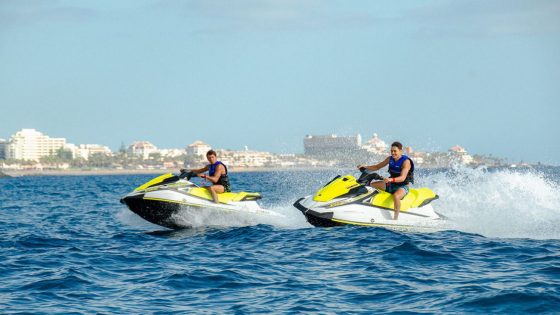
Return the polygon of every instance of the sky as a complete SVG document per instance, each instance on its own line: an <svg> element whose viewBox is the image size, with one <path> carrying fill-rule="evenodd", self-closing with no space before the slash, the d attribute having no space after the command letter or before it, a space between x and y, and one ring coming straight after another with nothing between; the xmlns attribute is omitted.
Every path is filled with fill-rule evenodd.
<svg viewBox="0 0 560 315"><path fill-rule="evenodd" d="M271 0L140 0L122 1L0 0L0 138L7 139L21 128L34 128L52 137L64 137L73 144L98 143L116 149L137 140L148 140L160 148L181 148L199 139L215 148L260 150L281 153L302 153L304 136L325 134L352 135L360 133L365 141L376 133L388 143L398 140L416 150L445 151L458 143L470 153L503 157L513 162L523 161L560 165L560 126L560 1L476 0L401 1Z"/></svg>

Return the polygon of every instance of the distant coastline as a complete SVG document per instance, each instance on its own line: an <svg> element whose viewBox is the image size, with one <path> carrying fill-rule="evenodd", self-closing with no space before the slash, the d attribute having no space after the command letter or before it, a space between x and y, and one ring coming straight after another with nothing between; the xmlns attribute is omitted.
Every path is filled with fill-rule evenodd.
<svg viewBox="0 0 560 315"><path fill-rule="evenodd" d="M23 128L11 136L9 140L0 139L0 170L11 176L72 175L147 174L156 174L170 171L177 172L181 168L195 168L207 164L206 153L213 147L209 144L197 140L183 148L159 149L149 141L135 141L127 146L123 143L118 151L114 152L104 145L96 144L74 144L66 142L66 138L52 138L35 129ZM215 149L221 161L230 166L232 171L247 172L294 170L342 169L365 163L384 160L388 154L388 144L375 133L371 138L363 143L360 133L354 136L320 135L306 135L303 140L304 154L288 153L280 154L264 151L249 150L246 146L244 150ZM414 151L412 147L403 147L403 152L411 157L417 167L428 168L443 168L458 164L472 167L485 166L514 166L504 158L469 153L461 145L456 145L443 152ZM528 166L526 162L520 161L515 166Z"/></svg>
<svg viewBox="0 0 560 315"><path fill-rule="evenodd" d="M33 169L31 170L2 170L7 177L40 176L85 176L108 175L141 175L173 173L178 173L180 169L82 169L52 170L39 170ZM331 169L333 168L319 167L277 168L264 167L262 168L233 168L228 170L232 173L245 172L264 172L297 171L303 171L318 170ZM0 172L0 177L2 177L2 172Z"/></svg>

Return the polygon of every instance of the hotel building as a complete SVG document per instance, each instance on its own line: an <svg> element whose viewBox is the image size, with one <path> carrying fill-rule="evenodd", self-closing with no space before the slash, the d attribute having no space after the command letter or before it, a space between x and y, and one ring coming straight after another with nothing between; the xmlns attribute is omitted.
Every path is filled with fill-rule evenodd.
<svg viewBox="0 0 560 315"><path fill-rule="evenodd" d="M87 160L92 156L98 154L109 156L113 155L112 154L112 152L107 146L96 144L81 144L74 148L73 153L74 158L75 158L79 157L84 159Z"/></svg>
<svg viewBox="0 0 560 315"><path fill-rule="evenodd" d="M156 146L151 143L147 141L134 141L128 148L128 154L142 157L142 159L148 159L150 154L153 153L157 153L159 152Z"/></svg>
<svg viewBox="0 0 560 315"><path fill-rule="evenodd" d="M217 154L221 161L233 167L262 167L271 165L275 165L279 164L279 160L270 152L254 151L247 149L243 151L217 150Z"/></svg>
<svg viewBox="0 0 560 315"><path fill-rule="evenodd" d="M305 154L310 155L322 154L334 152L345 152L360 149L362 144L361 134L357 134L356 136L338 136L333 134L331 135L307 135L304 139L304 146Z"/></svg>
<svg viewBox="0 0 560 315"><path fill-rule="evenodd" d="M362 148L371 153L378 154L384 154L388 153L387 148L387 144L381 139L380 139L376 133L374 133L372 138L365 143Z"/></svg>
<svg viewBox="0 0 560 315"><path fill-rule="evenodd" d="M205 156L207 152L211 149L210 145L207 144L199 140L198 140L187 146L185 150L188 156L189 155Z"/></svg>
<svg viewBox="0 0 560 315"><path fill-rule="evenodd" d="M469 164L473 162L473 157L467 153L467 151L462 147L458 145L456 145L449 149L449 151L454 159L463 164Z"/></svg>
<svg viewBox="0 0 560 315"><path fill-rule="evenodd" d="M34 129L22 129L11 136L9 142L7 143L5 152L6 159L29 160L38 161L41 157L53 155L60 149L65 147L66 143L66 138L52 138Z"/></svg>

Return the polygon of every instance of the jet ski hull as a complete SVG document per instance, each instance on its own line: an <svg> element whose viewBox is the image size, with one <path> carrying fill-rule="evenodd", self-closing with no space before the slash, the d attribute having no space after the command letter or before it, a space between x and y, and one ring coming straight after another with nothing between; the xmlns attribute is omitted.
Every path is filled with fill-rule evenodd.
<svg viewBox="0 0 560 315"><path fill-rule="evenodd" d="M300 203L306 198L301 198L295 202L294 206L304 214L308 222L314 226L319 227L330 227L339 226L344 224L332 220L334 213L332 212L317 212L305 207Z"/></svg>
<svg viewBox="0 0 560 315"><path fill-rule="evenodd" d="M176 192L164 191L165 195L156 197L154 193L129 195L121 199L121 203L126 204L130 210L149 222L168 228L174 229L187 228L202 225L222 225L227 224L227 217L236 217L238 222L245 215L249 216L260 215L273 215L278 216L278 214L261 208L255 201L235 202L228 204L217 204L211 201L205 200L195 197L189 196Z"/></svg>
<svg viewBox="0 0 560 315"><path fill-rule="evenodd" d="M184 228L185 226L178 225L173 219L173 215L177 213L181 207L180 203L164 202L153 200L144 200L142 195L137 195L135 196L127 196L121 199L121 203L125 204L132 211L147 221L167 228L174 229Z"/></svg>
<svg viewBox="0 0 560 315"><path fill-rule="evenodd" d="M310 224L320 227L329 227L343 225L381 226L402 229L412 228L417 229L431 228L440 224L442 217L434 211L430 203L440 197L428 188L410 188L408 194L401 200L398 220L393 220L394 214L393 195L369 186L369 182L374 179L381 179L377 173L369 173L364 169L361 176L357 179L351 175L337 176L318 190L316 194L300 198L293 205L302 212Z"/></svg>
<svg viewBox="0 0 560 315"><path fill-rule="evenodd" d="M244 216L264 215L279 216L277 213L261 208L256 201L260 198L260 194L244 192L219 194L219 203L214 203L208 190L197 186L187 180L165 174L146 183L125 196L120 201L132 211L147 221L168 228L175 229L206 225L210 226L227 225L230 219L237 216L237 222L243 221Z"/></svg>
<svg viewBox="0 0 560 315"><path fill-rule="evenodd" d="M398 220L392 220L394 210L376 207L366 203L361 202L357 202L331 208L325 207L324 204L313 202L312 197L308 196L295 201L294 206L304 214L308 222L317 227L332 227L346 225L353 225L377 227L384 227L398 229L437 230L443 221L443 218L434 211L431 205L426 205L420 208L410 209L400 212Z"/></svg>

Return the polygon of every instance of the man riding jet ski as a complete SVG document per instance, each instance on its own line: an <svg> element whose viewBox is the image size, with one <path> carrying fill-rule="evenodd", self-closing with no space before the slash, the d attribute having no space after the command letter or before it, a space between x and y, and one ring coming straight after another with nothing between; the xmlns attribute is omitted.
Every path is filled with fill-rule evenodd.
<svg viewBox="0 0 560 315"><path fill-rule="evenodd" d="M217 203L215 203L212 195L208 188L198 186L190 181L191 177L198 176L193 172L182 171L180 175L165 174L153 179L138 187L121 199L121 203L126 204L130 210L152 223L165 227L175 229L200 225L202 219L210 225L219 225L213 223L219 221L224 222L224 216L244 214L255 215L269 215L278 216L277 213L260 208L256 201L261 198L260 193L242 192L226 192L217 194Z"/></svg>
<svg viewBox="0 0 560 315"><path fill-rule="evenodd" d="M207 165L200 169L190 170L198 176L207 180L212 184L206 187L210 192L215 203L219 203L217 194L231 191L230 186L227 168L222 162L217 160L217 153L213 150L209 150L206 154L207 159L210 164ZM207 170L210 174L200 174L206 172ZM186 172L186 170L182 169L181 172Z"/></svg>
<svg viewBox="0 0 560 315"><path fill-rule="evenodd" d="M390 174L390 178L381 178L381 180L371 183L371 185L379 190L387 191L393 195L394 210L394 220L397 220L400 212L400 200L404 198L409 192L409 184L414 183L414 165L412 160L407 156L402 154L402 144L397 141L392 143L391 148L391 155L378 164L369 166L359 165L358 169L364 168L372 171L376 171L387 165L390 166L388 170Z"/></svg>
<svg viewBox="0 0 560 315"><path fill-rule="evenodd" d="M338 176L318 191L316 195L302 198L295 202L294 206L303 212L310 223L316 226L330 226L346 224L393 226L415 226L442 218L427 204L439 197L434 192L427 188L411 189L408 184L413 182L414 164L408 157L402 154L402 144L394 142L391 147L391 156L380 163L370 166L359 165L362 174L357 181L351 174L343 177ZM384 178L375 173L368 173L368 170L377 170L389 164L390 178ZM403 211L403 218L397 223L400 211ZM370 188L369 183L373 180L378 180L372 183ZM390 220L393 212L394 219Z"/></svg>
<svg viewBox="0 0 560 315"><path fill-rule="evenodd" d="M401 200L400 215L399 220L393 220L394 207L393 196L389 193L369 186L370 180L382 180L383 178L376 173L371 173L362 168L362 174L357 180L353 175L337 176L320 189L316 194L298 199L294 204L306 217L310 224L320 227L330 227L348 224L355 225L392 227L397 228L435 228L442 221L442 216L435 212L430 202L439 198L430 188L409 189L409 193Z"/></svg>

